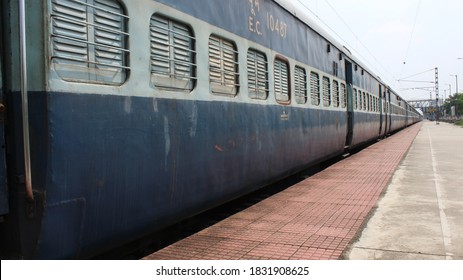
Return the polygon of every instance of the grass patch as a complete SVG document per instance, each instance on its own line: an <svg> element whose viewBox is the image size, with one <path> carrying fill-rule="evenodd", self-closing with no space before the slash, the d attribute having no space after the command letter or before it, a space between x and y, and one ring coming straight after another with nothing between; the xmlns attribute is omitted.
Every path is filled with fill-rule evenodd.
<svg viewBox="0 0 463 280"><path fill-rule="evenodd" d="M463 128L463 120L459 120L455 122L455 125L462 126Z"/></svg>

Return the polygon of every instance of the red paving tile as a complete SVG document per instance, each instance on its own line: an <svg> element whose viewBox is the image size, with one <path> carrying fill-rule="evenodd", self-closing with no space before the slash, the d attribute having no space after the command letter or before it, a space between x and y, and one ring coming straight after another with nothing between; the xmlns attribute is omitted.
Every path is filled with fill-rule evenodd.
<svg viewBox="0 0 463 280"><path fill-rule="evenodd" d="M391 137L374 144L358 153L339 162L303 181L236 214L214 225L148 256L144 259L224 259L228 260L249 259L255 260L266 259L292 260L305 259L314 259L321 260L338 259L359 230L372 209L387 186L396 168L404 156L423 124L417 124L399 132Z"/></svg>

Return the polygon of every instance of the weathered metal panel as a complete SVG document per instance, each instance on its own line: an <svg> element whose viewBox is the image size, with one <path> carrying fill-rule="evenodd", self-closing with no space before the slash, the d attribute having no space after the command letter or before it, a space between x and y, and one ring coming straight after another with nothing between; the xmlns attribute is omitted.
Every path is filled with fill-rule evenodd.
<svg viewBox="0 0 463 280"><path fill-rule="evenodd" d="M8 203L8 189L6 172L5 149L5 143L4 122L4 110L5 110L3 98L3 85L2 68L3 66L2 61L2 57L3 51L0 47L0 216L8 213L9 206ZM0 38L2 38L2 31L0 31ZM0 11L0 15L3 13ZM2 5L0 5L1 10Z"/></svg>
<svg viewBox="0 0 463 280"><path fill-rule="evenodd" d="M49 106L49 132L51 136L47 145L48 156L34 156L47 161L46 179L47 201L38 251L38 257L64 258L85 257L98 250L163 227L185 217L217 205L283 177L314 162L327 158L334 153L343 153L346 127L345 113L341 111L323 111L292 107L268 106L240 103L158 99L62 93L46 93ZM60 247L68 250L56 249L57 229L63 234L68 234L70 228L73 233L68 239L59 240Z"/></svg>

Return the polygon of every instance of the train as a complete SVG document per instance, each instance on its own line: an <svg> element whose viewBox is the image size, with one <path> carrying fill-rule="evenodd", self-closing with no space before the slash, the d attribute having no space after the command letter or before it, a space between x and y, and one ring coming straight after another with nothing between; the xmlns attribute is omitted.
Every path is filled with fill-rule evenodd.
<svg viewBox="0 0 463 280"><path fill-rule="evenodd" d="M0 246L2 259L87 259L167 227L182 220L254 191L316 164L345 153L370 141L374 141L420 121L422 116L346 48L315 23L309 14L289 0L235 0L231 1L187 0L5 0L1 2L0 91L0 142Z"/></svg>

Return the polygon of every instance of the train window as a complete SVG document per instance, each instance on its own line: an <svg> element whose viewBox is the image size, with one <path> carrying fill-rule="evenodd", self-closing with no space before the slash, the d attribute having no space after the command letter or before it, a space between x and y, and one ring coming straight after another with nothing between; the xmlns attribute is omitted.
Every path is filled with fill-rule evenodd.
<svg viewBox="0 0 463 280"><path fill-rule="evenodd" d="M359 97L358 102L359 100L359 110L363 110L363 100L362 93L359 89L358 93Z"/></svg>
<svg viewBox="0 0 463 280"><path fill-rule="evenodd" d="M209 39L209 79L212 93L217 94L222 94L235 96L238 92L239 85L238 80L239 80L238 69L238 54L236 46L233 42L212 34Z"/></svg>
<svg viewBox="0 0 463 280"><path fill-rule="evenodd" d="M367 97L368 103L367 102L368 111L371 111L372 109L372 101L371 97L369 93L367 93Z"/></svg>
<svg viewBox="0 0 463 280"><path fill-rule="evenodd" d="M366 94L366 106L365 110L368 111L369 111L370 107L369 109L369 94L368 93L364 93Z"/></svg>
<svg viewBox="0 0 463 280"><path fill-rule="evenodd" d="M323 92L323 104L325 107L329 107L331 104L331 98L330 79L327 77L323 77L323 84L322 88Z"/></svg>
<svg viewBox="0 0 463 280"><path fill-rule="evenodd" d="M340 96L339 93L339 83L337 81L333 80L333 106L335 107L339 107Z"/></svg>
<svg viewBox="0 0 463 280"><path fill-rule="evenodd" d="M365 92L363 92L363 110L367 110L367 101Z"/></svg>
<svg viewBox="0 0 463 280"><path fill-rule="evenodd" d="M373 111L373 96L369 94L369 111Z"/></svg>
<svg viewBox="0 0 463 280"><path fill-rule="evenodd" d="M191 30L187 25L159 15L152 15L150 25L151 49L151 82L156 86L161 88L170 89L181 90L189 92L194 88L196 77L195 50L194 52L195 39Z"/></svg>
<svg viewBox="0 0 463 280"><path fill-rule="evenodd" d="M255 99L259 99L266 100L268 95L269 90L268 85L268 64L267 59L265 54L256 50L249 49L247 55L248 84L249 97Z"/></svg>
<svg viewBox="0 0 463 280"><path fill-rule="evenodd" d="M358 94L357 89L354 88L354 104L355 108L353 109L358 109L358 103L359 105L358 98Z"/></svg>
<svg viewBox="0 0 463 280"><path fill-rule="evenodd" d="M371 97L369 93L366 93L367 97L367 105L368 111L371 111Z"/></svg>
<svg viewBox="0 0 463 280"><path fill-rule="evenodd" d="M312 72L311 71L310 80L311 99L311 103L318 106L320 103L320 82L318 73Z"/></svg>
<svg viewBox="0 0 463 280"><path fill-rule="evenodd" d="M276 58L274 64L274 85L275 97L278 102L286 103L290 101L289 90L289 67L287 62L282 60L283 59Z"/></svg>
<svg viewBox="0 0 463 280"><path fill-rule="evenodd" d="M341 106L342 108L346 108L347 106L347 96L346 87L344 83L341 83Z"/></svg>
<svg viewBox="0 0 463 280"><path fill-rule="evenodd" d="M120 3L115 0L96 0L66 1L50 0L51 12L50 20L51 52L51 65L59 76L64 80L78 82L89 82L114 85L119 85L125 82L129 73L128 59L129 53L127 46L128 39L127 26L128 17Z"/></svg>
<svg viewBox="0 0 463 280"><path fill-rule="evenodd" d="M304 68L296 66L295 69L295 98L297 103L300 104L305 104L307 101L307 89L306 72Z"/></svg>

